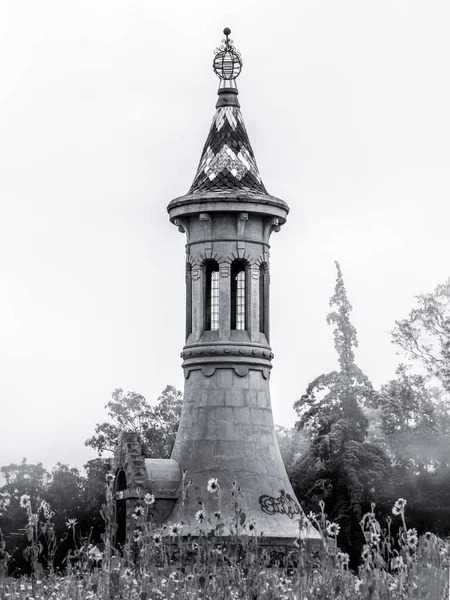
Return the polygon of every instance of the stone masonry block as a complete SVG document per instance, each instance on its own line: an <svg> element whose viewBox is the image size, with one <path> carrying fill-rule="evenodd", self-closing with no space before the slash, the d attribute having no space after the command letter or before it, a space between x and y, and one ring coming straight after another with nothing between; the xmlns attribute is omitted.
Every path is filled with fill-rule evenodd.
<svg viewBox="0 0 450 600"><path fill-rule="evenodd" d="M225 406L239 406L241 407L245 405L244 398L244 393L240 390L225 390Z"/></svg>
<svg viewBox="0 0 450 600"><path fill-rule="evenodd" d="M217 388L226 389L230 389L233 385L233 377L237 377L232 369L217 369L215 375L210 379L215 379L215 383Z"/></svg>

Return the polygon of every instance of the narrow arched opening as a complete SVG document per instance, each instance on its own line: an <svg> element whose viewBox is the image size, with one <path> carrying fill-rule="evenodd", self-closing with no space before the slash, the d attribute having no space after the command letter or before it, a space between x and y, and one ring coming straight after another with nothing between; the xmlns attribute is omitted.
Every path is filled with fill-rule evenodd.
<svg viewBox="0 0 450 600"><path fill-rule="evenodd" d="M236 259L231 266L231 292L230 296L231 304L231 309L230 313L232 330L246 330L248 313L247 306L247 272L246 263L240 259Z"/></svg>
<svg viewBox="0 0 450 600"><path fill-rule="evenodd" d="M265 269L263 264L260 265L259 274L259 328L260 332L265 333L265 273Z"/></svg>
<svg viewBox="0 0 450 600"><path fill-rule="evenodd" d="M186 340L192 332L192 268L189 262L186 266Z"/></svg>
<svg viewBox="0 0 450 600"><path fill-rule="evenodd" d="M117 475L115 488L116 494L116 521L117 527L115 537L115 546L123 546L126 542L127 525L126 520L126 500L120 496L119 492L123 492L127 487L127 479L124 470L120 470Z"/></svg>
<svg viewBox="0 0 450 600"><path fill-rule="evenodd" d="M265 263L261 263L259 271L259 328L260 332L265 334L268 339L269 333L269 286L268 288L269 280L267 266Z"/></svg>
<svg viewBox="0 0 450 600"><path fill-rule="evenodd" d="M214 260L209 260L205 261L204 270L204 330L209 330L214 331L219 329L219 264Z"/></svg>

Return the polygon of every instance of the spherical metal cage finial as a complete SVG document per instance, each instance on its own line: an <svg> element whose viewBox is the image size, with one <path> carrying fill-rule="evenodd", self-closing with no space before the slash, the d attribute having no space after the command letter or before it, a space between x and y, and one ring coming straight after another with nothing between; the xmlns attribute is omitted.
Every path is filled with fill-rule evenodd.
<svg viewBox="0 0 450 600"><path fill-rule="evenodd" d="M226 27L223 31L226 38L222 40L222 44L215 50L215 57L213 63L213 69L217 76L222 80L235 80L239 75L242 68L242 60L239 53L235 48L232 40L228 38L231 32L230 28Z"/></svg>

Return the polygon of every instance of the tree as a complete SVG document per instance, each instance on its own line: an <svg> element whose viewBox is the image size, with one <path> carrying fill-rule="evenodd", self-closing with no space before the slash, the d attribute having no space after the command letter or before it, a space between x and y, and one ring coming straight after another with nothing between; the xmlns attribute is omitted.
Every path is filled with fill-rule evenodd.
<svg viewBox="0 0 450 600"><path fill-rule="evenodd" d="M142 395L132 392L124 393L122 389L116 389L112 395L112 400L105 404L111 421L97 424L95 428L95 435L85 441L85 445L96 449L100 457L105 452L114 452L121 431L135 432L145 453L156 458L169 458L173 446L181 414L182 400L182 394L175 387L168 385L163 391L155 406L151 406Z"/></svg>
<svg viewBox="0 0 450 600"><path fill-rule="evenodd" d="M419 363L427 372L441 383L445 391L450 393L450 277L447 282L438 286L433 293L417 295L418 307L412 310L407 319L396 321L396 326L392 333L392 342L398 344L409 358Z"/></svg>
<svg viewBox="0 0 450 600"><path fill-rule="evenodd" d="M377 439L386 449L394 465L403 466L415 472L433 471L444 466L450 466L450 447L449 443L450 429L450 398L443 391L441 387L431 385L428 376L411 373L411 366L402 364L396 370L397 377L380 387L380 392L373 396L373 405L377 412L374 420L378 426Z"/></svg>
<svg viewBox="0 0 450 600"><path fill-rule="evenodd" d="M24 511L20 504L22 496L28 495L33 506L36 508L43 498L48 480L50 475L40 462L35 464L28 463L26 458L23 458L21 463L12 463L8 465L2 466L0 470L6 482L0 490L2 493L7 495L9 499L8 510L3 511L3 514L0 520L0 526L6 536L17 535L18 531L25 525Z"/></svg>
<svg viewBox="0 0 450 600"><path fill-rule="evenodd" d="M43 466L41 462L34 464L28 463L26 458L23 458L21 463L12 463L6 466L2 466L0 470L6 482L4 487L5 491L9 491L12 495L18 499L22 494L29 494L32 502L37 502L41 499L43 491L49 478L49 474Z"/></svg>
<svg viewBox="0 0 450 600"><path fill-rule="evenodd" d="M299 417L296 427L300 430L306 429L310 437L310 445L307 451L296 463L290 472L296 493L306 509L315 511L319 500L324 499L330 518L341 524L343 546L355 557L363 541L360 532L359 521L371 502L381 498L390 472L389 459L379 446L367 440L369 423L362 408L371 401L374 390L368 378L355 363L354 350L357 345L357 332L350 320L351 305L348 300L340 267L336 262L337 274L335 292L330 301L330 306L336 308L327 316L327 322L334 327L334 343L338 356L339 370L320 375L308 385L306 393L293 405Z"/></svg>
<svg viewBox="0 0 450 600"><path fill-rule="evenodd" d="M99 511L105 500L105 478L110 469L110 460L99 458L88 462L85 466L86 475L66 464L58 463L49 474L41 464L29 464L24 458L22 463L4 466L1 470L7 482L0 489L0 528L5 535L7 549L10 554L15 554L11 568L18 573L29 567L21 552L29 543L25 531L27 520L25 505L29 499L33 513L38 517L41 532L45 528L44 523L50 524L56 540L55 567L63 566L65 557L69 549L73 550L83 537L89 537L92 542L100 542L105 525ZM46 564L48 547L45 536L41 534L38 541L42 546L39 560ZM74 523L75 539L72 525L68 526L69 519ZM3 507L6 498L6 508Z"/></svg>
<svg viewBox="0 0 450 600"><path fill-rule="evenodd" d="M396 373L396 378L381 387L379 394L374 395L373 412L374 419L371 433L387 451L394 465L396 475L393 487L393 494L408 498L408 510L419 532L428 530L446 534L450 526L450 278L445 284L437 286L434 292L417 296L418 306L412 310L407 318L396 322L396 326L392 332L392 342L397 344L411 362L408 366L400 365ZM412 373L412 363L420 368L421 374Z"/></svg>
<svg viewBox="0 0 450 600"><path fill-rule="evenodd" d="M40 462L35 464L29 463L25 457L20 463L13 463L1 467L1 471L6 483L0 488L0 494L3 498L7 498L7 508L0 511L0 528L6 540L6 551L13 556L13 562L16 572L22 574L29 573L29 562L22 557L22 551L28 544L25 532L27 521L26 513L23 506L25 500L29 499L35 511L43 500L48 480L50 475Z"/></svg>
<svg viewBox="0 0 450 600"><path fill-rule="evenodd" d="M43 495L51 510L54 513L52 519L55 526L55 531L58 538L64 535L67 529L66 522L70 519L75 519L79 520L83 510L83 479L78 469L69 467L71 466L58 462L56 466L52 469L50 480Z"/></svg>
<svg viewBox="0 0 450 600"><path fill-rule="evenodd" d="M278 443L285 467L288 471L306 451L309 445L308 437L305 431L300 431L294 427L292 428L288 428L278 425L274 425Z"/></svg>
<svg viewBox="0 0 450 600"><path fill-rule="evenodd" d="M111 459L107 458L97 458L89 461L84 465L85 475L82 481L82 491L83 511L80 517L80 528L84 531L89 532L92 543L97 543L101 541L101 535L104 531L104 521L100 513L101 508L106 500L105 492L106 476L111 471Z"/></svg>

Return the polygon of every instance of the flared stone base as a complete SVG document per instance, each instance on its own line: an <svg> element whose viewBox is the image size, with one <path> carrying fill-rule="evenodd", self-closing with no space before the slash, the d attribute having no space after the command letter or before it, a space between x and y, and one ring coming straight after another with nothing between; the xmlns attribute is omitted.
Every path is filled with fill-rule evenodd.
<svg viewBox="0 0 450 600"><path fill-rule="evenodd" d="M301 531L300 526L306 519L291 487L277 442L272 414L268 379L262 370L250 369L245 376L240 376L231 368L216 368L212 375L205 376L200 369L190 371L185 384L185 393L180 425L171 458L176 460L185 476L179 497L166 523L170 526L183 522L182 535L198 536L220 524L220 533L227 537L235 534L256 535L262 539L284 542L302 537L320 539L320 534L311 526ZM208 481L216 478L220 489L213 493L208 492Z"/></svg>

